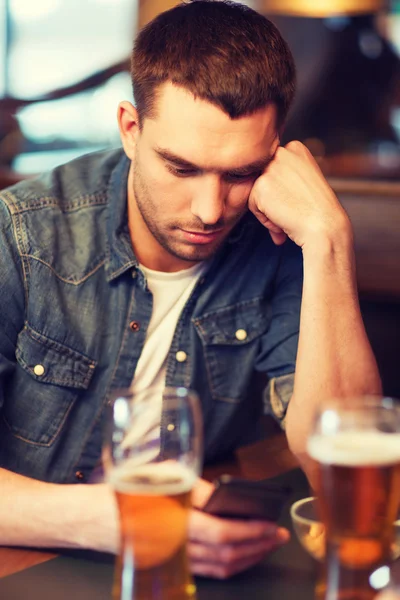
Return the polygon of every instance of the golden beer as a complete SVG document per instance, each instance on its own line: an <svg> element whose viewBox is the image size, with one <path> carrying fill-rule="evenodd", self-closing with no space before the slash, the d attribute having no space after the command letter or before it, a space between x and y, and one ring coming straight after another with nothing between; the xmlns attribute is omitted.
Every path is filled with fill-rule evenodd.
<svg viewBox="0 0 400 600"><path fill-rule="evenodd" d="M119 554L117 558L113 596L114 600L187 600L196 598L195 588L189 569L186 551L187 532L189 511L191 504L191 490L194 480L193 473L178 463L157 463L149 464L129 470L129 462L113 472L110 482L115 491L120 517L121 545Z"/></svg>
<svg viewBox="0 0 400 600"><path fill-rule="evenodd" d="M318 464L317 491L321 515L326 531L326 577L332 581L334 577L333 572L340 573L341 579L336 575L336 593L332 596L332 588L328 595L326 584L321 585L318 591L318 597L352 600L375 598L376 592L370 585L370 576L376 569L390 561L391 547L393 540L393 522L396 518L400 496L400 435L376 430L360 430L341 430L331 435L314 434L308 441L308 453Z"/></svg>

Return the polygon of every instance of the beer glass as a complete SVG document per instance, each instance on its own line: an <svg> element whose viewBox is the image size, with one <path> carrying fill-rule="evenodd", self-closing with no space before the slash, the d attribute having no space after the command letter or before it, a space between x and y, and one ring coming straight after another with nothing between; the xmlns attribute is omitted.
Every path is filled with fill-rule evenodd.
<svg viewBox="0 0 400 600"><path fill-rule="evenodd" d="M108 440L104 452L104 461L107 480L114 490L119 511L120 525L120 548L115 567L113 600L187 600L196 598L196 590L190 574L186 550L188 519L191 502L191 490L200 472L202 443L200 406L196 393L182 387L165 389L162 396L150 390L133 396L128 390L115 394L111 415L108 421Z"/></svg>
<svg viewBox="0 0 400 600"><path fill-rule="evenodd" d="M367 397L328 402L321 408L308 441L308 453L317 463L316 489L321 519L325 527L326 537L325 559L323 575L317 585L316 596L319 600L372 600L376 594L373 574L390 562L394 531L393 524L396 518L400 496L400 409L395 400L388 398Z"/></svg>

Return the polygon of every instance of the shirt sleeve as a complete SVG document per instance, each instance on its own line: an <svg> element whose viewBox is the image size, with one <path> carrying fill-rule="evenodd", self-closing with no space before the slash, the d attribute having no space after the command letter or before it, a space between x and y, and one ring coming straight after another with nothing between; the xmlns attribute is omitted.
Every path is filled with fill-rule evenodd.
<svg viewBox="0 0 400 600"><path fill-rule="evenodd" d="M268 376L268 384L264 393L264 410L278 419L283 427L286 412L293 390L299 332L303 279L303 261L301 249L292 242L288 241L284 244L280 265L275 279L273 291L270 299L271 305L271 320L269 328L262 338L255 369L264 373Z"/></svg>
<svg viewBox="0 0 400 600"><path fill-rule="evenodd" d="M273 416L280 424L283 429L285 429L285 421L287 409L293 392L294 380L294 373L293 373L270 379L264 392L264 412Z"/></svg>
<svg viewBox="0 0 400 600"><path fill-rule="evenodd" d="M7 381L15 367L15 351L18 333L23 327L25 307L25 296L23 280L23 272L20 258L15 240L14 226L9 211L0 197L0 318L0 412L4 402L4 392Z"/></svg>

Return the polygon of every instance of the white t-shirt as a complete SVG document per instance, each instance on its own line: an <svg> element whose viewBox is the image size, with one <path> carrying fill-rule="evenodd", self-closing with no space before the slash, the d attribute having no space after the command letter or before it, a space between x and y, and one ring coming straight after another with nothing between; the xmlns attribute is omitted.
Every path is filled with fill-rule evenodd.
<svg viewBox="0 0 400 600"><path fill-rule="evenodd" d="M147 284L153 296L153 308L143 349L137 365L131 387L132 393L139 397L145 392L151 391L151 395L159 398L159 404L155 404L158 413L153 415L151 436L159 435L162 395L165 386L166 368L166 361L179 317L197 282L205 270L207 264L203 262L181 271L170 273L156 271L140 266L147 280Z"/></svg>

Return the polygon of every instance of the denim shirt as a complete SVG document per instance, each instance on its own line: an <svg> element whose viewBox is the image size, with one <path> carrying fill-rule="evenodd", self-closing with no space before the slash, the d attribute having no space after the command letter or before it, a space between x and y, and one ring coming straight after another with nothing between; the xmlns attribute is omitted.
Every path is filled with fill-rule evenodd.
<svg viewBox="0 0 400 600"><path fill-rule="evenodd" d="M0 204L0 466L34 478L55 482L72 482L86 480L101 457L104 417L114 389L130 386L142 350L152 310L152 297L132 249L127 224L127 178L130 164L122 149L84 156L35 179L23 182L1 192ZM206 274L198 282L179 318L167 359L166 385L191 387L199 393L203 412L206 462L230 451L247 436L256 432L261 406L257 398L248 395L255 372L264 373L269 379L269 391L275 412L282 417L292 388L298 337L302 282L302 252L290 241L279 247L273 244L266 229L248 212L212 260Z"/></svg>

